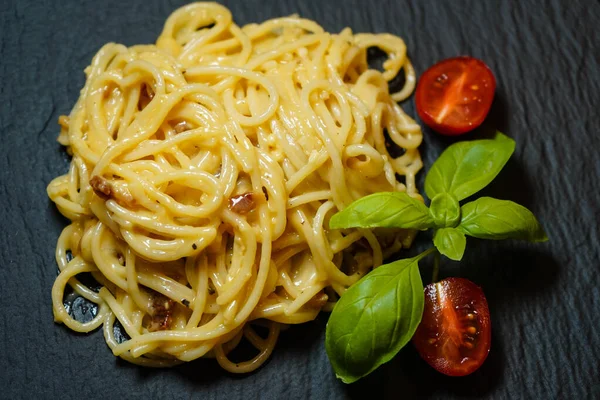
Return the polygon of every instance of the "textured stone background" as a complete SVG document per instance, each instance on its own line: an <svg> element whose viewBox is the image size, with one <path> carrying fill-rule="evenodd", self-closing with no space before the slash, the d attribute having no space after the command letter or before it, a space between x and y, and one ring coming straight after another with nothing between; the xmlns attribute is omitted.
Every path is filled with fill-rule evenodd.
<svg viewBox="0 0 600 400"><path fill-rule="evenodd" d="M490 304L493 324L493 349L483 368L469 378L453 379L439 375L422 362L410 345L392 362L359 383L347 387L334 378L323 347L325 318L286 331L272 359L256 373L240 377L221 372L215 362L203 360L172 370L145 370L114 359L99 332L81 336L53 323L49 290L57 273L53 255L56 240L65 222L45 196L45 187L52 178L67 171L68 158L56 142L58 116L69 112L85 79L82 71L102 44L109 41L131 44L153 42L167 16L184 1L93 1L7 0L0 2L0 368L0 398L124 398L283 399L404 398L583 399L600 398L600 287L598 229L600 218L599 194L600 100L600 4L597 0L495 1L374 0L226 1L238 23L258 22L266 18L298 12L335 32L348 25L358 31L390 32L404 37L418 73L439 59L466 53L486 60L498 79L497 97L486 125L471 137L499 128L517 140L517 152L496 181L486 190L486 194L517 201L531 208L543 223L552 241L536 246L517 242L496 243L471 240L463 263L445 263L442 275L464 275L483 286ZM426 169L449 142L425 129L424 157ZM427 238L422 236L413 252L426 245ZM403 105L414 116L412 98ZM428 265L423 268L424 277L429 277Z"/></svg>

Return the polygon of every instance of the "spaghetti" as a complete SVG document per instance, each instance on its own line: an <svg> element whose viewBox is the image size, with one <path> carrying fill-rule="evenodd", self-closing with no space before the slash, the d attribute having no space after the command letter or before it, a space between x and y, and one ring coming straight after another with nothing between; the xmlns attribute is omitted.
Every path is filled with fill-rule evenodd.
<svg viewBox="0 0 600 400"><path fill-rule="evenodd" d="M414 231L327 230L329 216L358 198L377 191L405 191L416 198L415 174L422 166L418 148L422 138L419 126L395 103L411 95L416 80L403 40L390 34L353 34L349 27L337 34L326 33L317 23L294 16L238 27L227 9L215 3L194 3L172 13L155 45L126 46L111 43L103 46L86 69L87 81L70 115L61 117L59 141L73 157L67 174L54 179L47 188L49 197L71 222L60 235L55 255L60 272L51 291L55 320L78 332L89 332L103 325L105 340L115 355L134 363L150 366L168 366L206 356L215 357L222 367L231 372L248 372L260 366L271 354L282 325L312 321L321 310L331 310L337 296L388 255L411 244ZM67 287L99 307L92 321L78 322L62 304ZM236 364L227 357L243 338L257 349L256 357ZM374 45L388 54L382 72L368 67L366 50ZM397 93L389 94L388 84L402 69L406 85ZM102 286L96 292L77 279L81 273L90 273ZM405 154L393 159L386 147L386 134ZM116 339L113 328L118 319L128 337L124 342ZM268 335L260 336L258 326L268 327Z"/></svg>

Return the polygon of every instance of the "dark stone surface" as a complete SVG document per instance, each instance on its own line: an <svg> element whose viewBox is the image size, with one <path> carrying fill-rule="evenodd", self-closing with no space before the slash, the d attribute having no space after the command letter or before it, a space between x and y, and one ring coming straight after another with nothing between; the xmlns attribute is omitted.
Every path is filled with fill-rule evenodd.
<svg viewBox="0 0 600 400"><path fill-rule="evenodd" d="M294 12L317 21L332 32L349 25L356 31L392 32L404 38L418 73L439 59L466 53L484 59L496 74L499 86L490 117L483 128L468 138L499 128L517 141L517 152L499 177L485 192L498 197L518 201L534 210L552 239L546 244L470 241L464 262L444 264L443 276L460 275L483 285L491 306L494 344L489 359L475 375L460 379L443 377L424 364L410 345L390 363L359 383L347 386L334 378L323 347L325 318L286 331L271 360L256 373L239 377L222 372L213 361L203 360L170 370L149 370L130 365L114 358L104 343L101 331L81 336L53 323L50 292L57 270L53 257L56 240L65 222L44 194L48 181L67 170L68 158L56 142L58 116L69 112L85 79L82 71L102 44L111 40L129 45L155 41L168 14L184 2L180 1L95 1L5 0L0 3L0 317L0 399L97 398L307 399L410 398L439 399L482 398L505 399L600 399L600 289L598 227L600 222L600 159L597 154L600 143L600 3L596 0L499 1L491 0L448 1L420 0L405 1L257 0L225 2L240 25ZM424 157L426 169L449 141L425 129ZM403 105L414 116L413 99ZM413 252L424 246L427 238L422 236ZM424 277L429 277L428 265L423 266Z"/></svg>

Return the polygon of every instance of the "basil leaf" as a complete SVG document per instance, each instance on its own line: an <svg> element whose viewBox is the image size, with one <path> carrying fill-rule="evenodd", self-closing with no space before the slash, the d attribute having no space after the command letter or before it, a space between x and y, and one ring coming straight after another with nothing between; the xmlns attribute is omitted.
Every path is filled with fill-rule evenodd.
<svg viewBox="0 0 600 400"><path fill-rule="evenodd" d="M431 200L439 193L449 193L454 195L459 201L479 191L489 184L498 174L513 153L515 146L515 142L498 131L494 140L482 140L459 142L448 147L435 162L426 176L425 185L425 192Z"/></svg>
<svg viewBox="0 0 600 400"><path fill-rule="evenodd" d="M414 258L401 260L376 268L351 287L342 295L330 315L326 330L326 350L337 377L345 383L351 383L370 373L378 367L392 359L404 345L409 342L421 321L424 304L423 286L417 263L427 252Z"/></svg>
<svg viewBox="0 0 600 400"><path fill-rule="evenodd" d="M488 197L483 197L468 203L461 208L462 214L462 220L458 227L461 231L470 236L483 239L522 239L534 242L538 242L547 241L548 239L543 229L534 215L526 208L514 202L505 200L500 200Z"/></svg>
<svg viewBox="0 0 600 400"><path fill-rule="evenodd" d="M433 240L435 246L440 253L453 260L458 261L462 260L466 245L466 238L463 232L455 228L441 228L435 232Z"/></svg>
<svg viewBox="0 0 600 400"><path fill-rule="evenodd" d="M455 227L460 223L461 211L460 206L457 199L452 195L448 193L440 193L432 199L429 210L437 227Z"/></svg>
<svg viewBox="0 0 600 400"><path fill-rule="evenodd" d="M403 192L380 192L362 198L355 201L342 211L332 216L329 223L329 228L336 229L355 227L368 228L378 227L395 228L427 229L433 225L433 221L426 206L420 201L412 198L407 194Z"/></svg>

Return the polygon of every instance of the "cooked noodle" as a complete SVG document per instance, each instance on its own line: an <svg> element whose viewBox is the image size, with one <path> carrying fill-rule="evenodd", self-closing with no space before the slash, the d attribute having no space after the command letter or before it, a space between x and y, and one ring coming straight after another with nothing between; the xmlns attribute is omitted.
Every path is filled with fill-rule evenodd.
<svg viewBox="0 0 600 400"><path fill-rule="evenodd" d="M215 357L222 367L231 372L248 372L260 366L271 354L282 324L296 324L313 320L321 310L330 310L338 295L388 255L411 244L414 231L374 232L364 230L328 231L329 216L358 198L377 191L405 191L416 198L415 174L422 166L418 148L422 138L419 126L396 104L411 94L416 80L402 39L388 34L354 34L348 27L338 34L327 33L315 22L293 16L240 27L234 24L229 10L215 3L194 3L175 11L168 19L156 45L125 46L111 43L102 47L86 70L87 81L70 115L61 117L59 141L73 157L68 173L51 181L47 194L70 222L57 242L56 257L60 272L52 291L55 320L78 332L89 332L103 325L105 339L114 354L134 363L150 366L168 366L206 356ZM77 322L62 302L68 287L99 307L92 321ZM234 364L227 356L244 337L259 353L249 361ZM376 46L388 54L382 72L368 68L367 49ZM76 276L88 271L103 287L97 292L80 282ZM388 84L401 70L406 84L398 93L389 94ZM387 135L405 154L395 159L387 152ZM113 332L117 319L129 338L120 342ZM258 325L268 328L268 337L260 336Z"/></svg>

